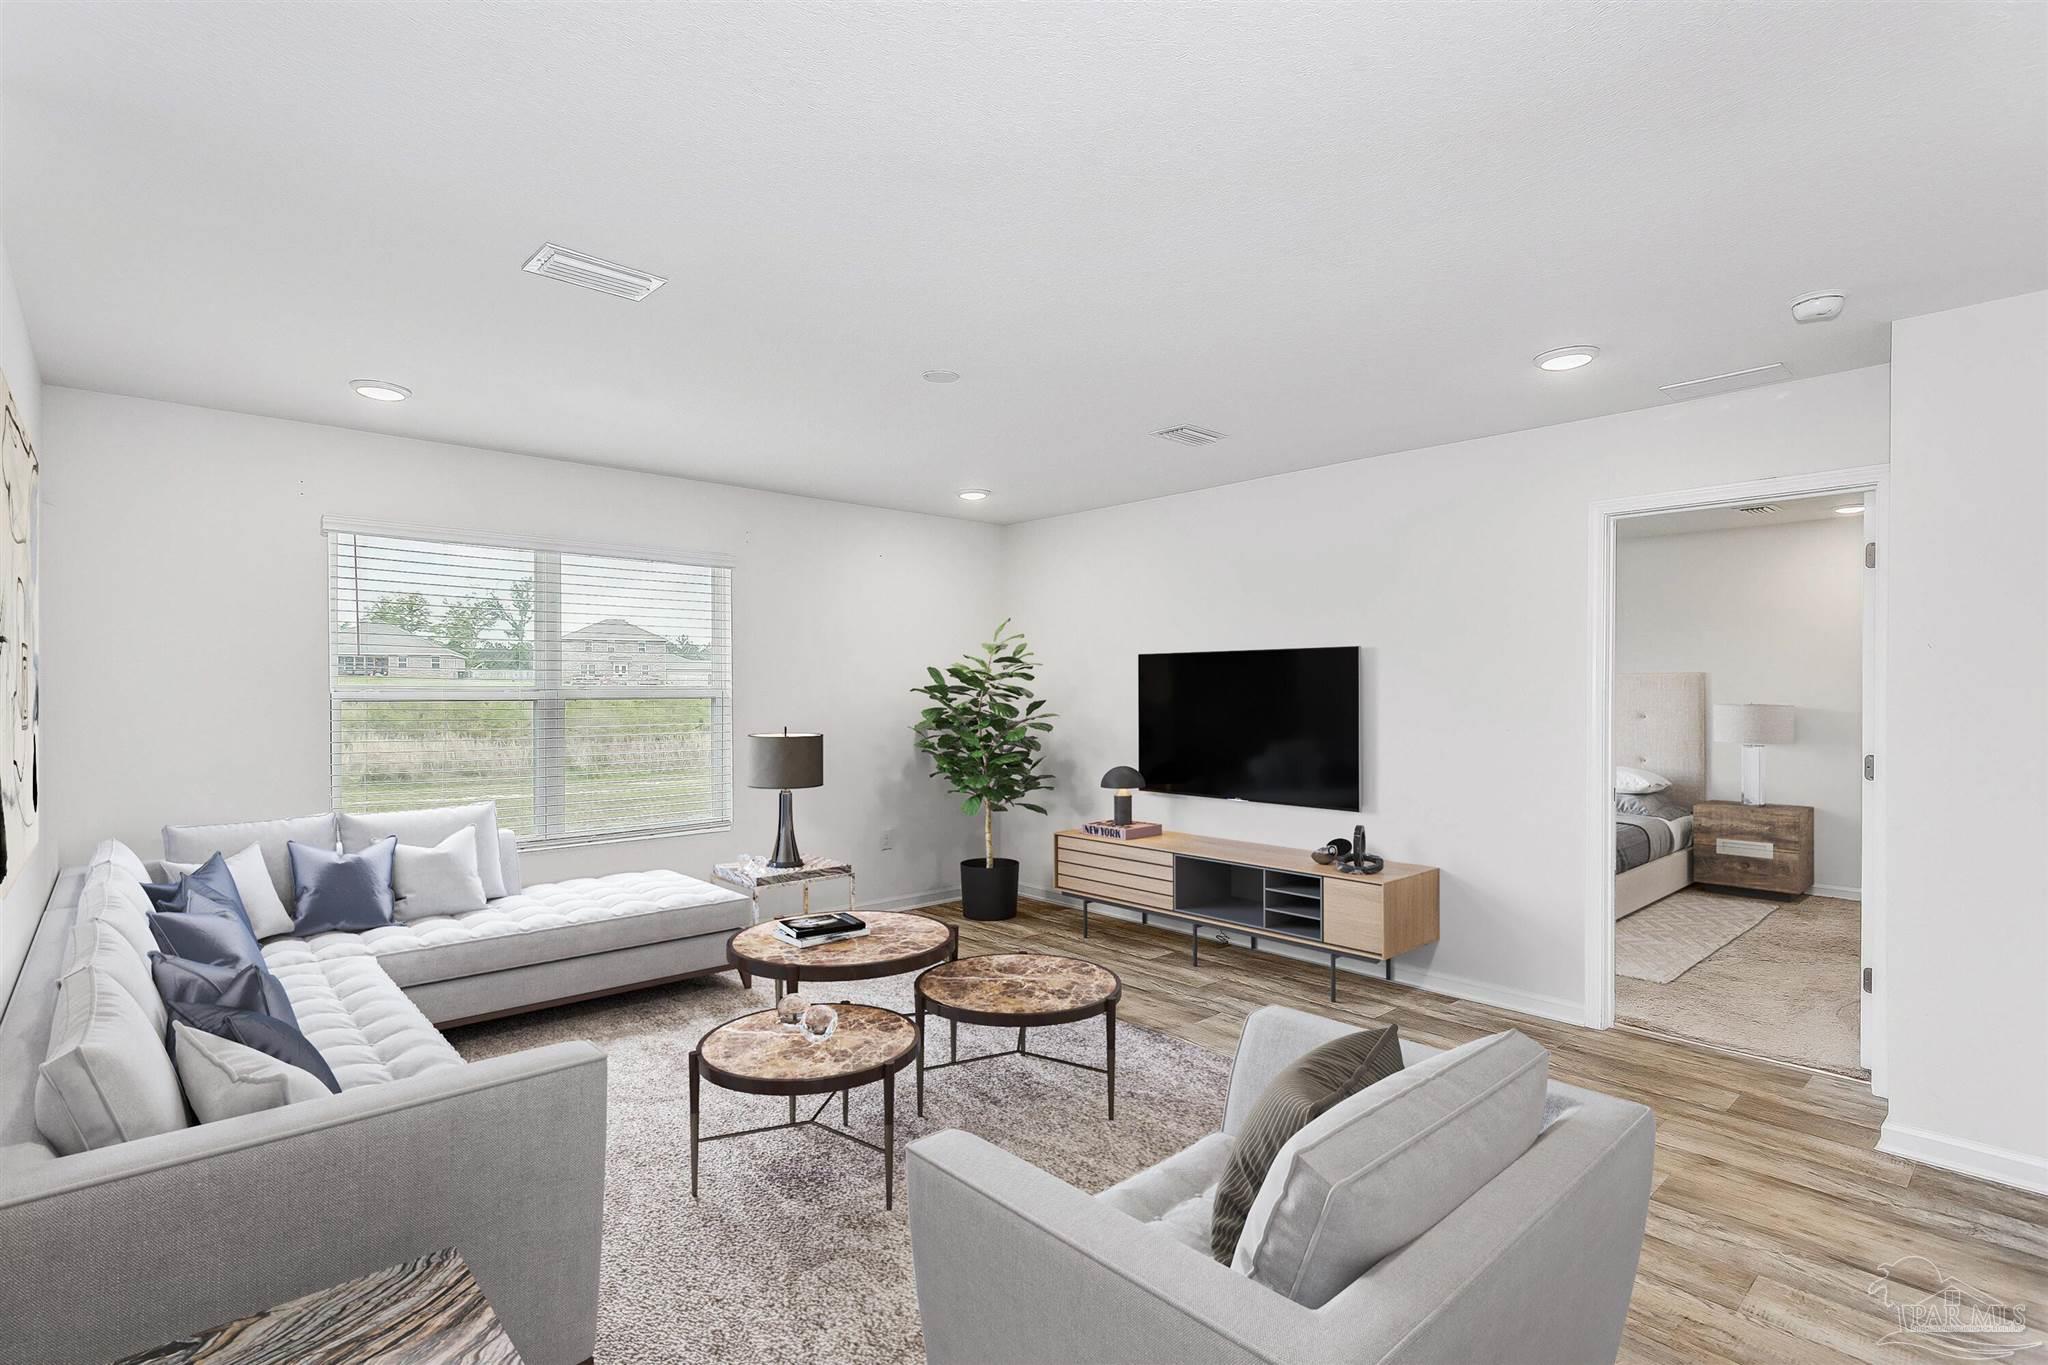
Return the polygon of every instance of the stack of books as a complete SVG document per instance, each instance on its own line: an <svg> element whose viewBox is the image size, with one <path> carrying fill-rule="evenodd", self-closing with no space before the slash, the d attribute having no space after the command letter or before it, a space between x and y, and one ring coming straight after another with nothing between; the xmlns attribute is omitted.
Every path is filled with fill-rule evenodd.
<svg viewBox="0 0 2048 1365"><path fill-rule="evenodd" d="M779 938L800 947L806 947L864 936L870 932L866 922L848 912L834 912L827 914L816 914L775 921L774 931Z"/></svg>

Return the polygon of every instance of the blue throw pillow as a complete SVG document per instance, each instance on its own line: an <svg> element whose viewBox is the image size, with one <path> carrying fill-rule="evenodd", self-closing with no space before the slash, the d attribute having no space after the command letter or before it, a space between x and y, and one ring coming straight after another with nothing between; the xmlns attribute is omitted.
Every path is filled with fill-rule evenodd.
<svg viewBox="0 0 2048 1365"><path fill-rule="evenodd" d="M182 1002L168 1006L172 1020L236 1042L308 1071L332 1092L339 1093L341 1088L326 1060L296 1026L259 1011L233 1009L225 1006Z"/></svg>
<svg viewBox="0 0 2048 1365"><path fill-rule="evenodd" d="M261 949L251 929L243 920L228 913L170 912L152 911L148 917L152 933L165 956L189 959L210 965L235 966L246 963L263 964Z"/></svg>
<svg viewBox="0 0 2048 1365"><path fill-rule="evenodd" d="M282 983L261 963L216 964L154 953L152 957L152 977L157 990L167 1008L176 1004L204 1004L267 1013L296 1027L296 1017Z"/></svg>
<svg viewBox="0 0 2048 1365"><path fill-rule="evenodd" d="M295 890L294 934L303 937L326 932L358 932L391 924L394 906L392 875L397 837L392 835L357 853L345 854L295 841L287 842Z"/></svg>
<svg viewBox="0 0 2048 1365"><path fill-rule="evenodd" d="M183 913L230 913L254 934L253 926L222 854L216 853L193 872L179 876L174 882L161 884L145 883L144 889L153 906L160 911Z"/></svg>

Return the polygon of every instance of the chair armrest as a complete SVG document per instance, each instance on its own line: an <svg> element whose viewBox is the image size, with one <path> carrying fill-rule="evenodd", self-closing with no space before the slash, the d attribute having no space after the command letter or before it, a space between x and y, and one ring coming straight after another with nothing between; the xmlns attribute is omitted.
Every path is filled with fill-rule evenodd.
<svg viewBox="0 0 2048 1365"><path fill-rule="evenodd" d="M1265 1006L1247 1016L1233 1063L1222 1131L1233 1136L1275 1074L1305 1054L1327 1042L1359 1031L1357 1025L1282 1006Z"/></svg>
<svg viewBox="0 0 2048 1365"><path fill-rule="evenodd" d="M914 1265L928 1361L933 1365L1041 1365L1045 1361L1225 1363L1323 1360L1319 1313L1304 1308L972 1134L948 1130L913 1143L908 1152L909 1203Z"/></svg>
<svg viewBox="0 0 2048 1365"><path fill-rule="evenodd" d="M455 1247L468 1262L516 1347L532 1365L572 1365L593 1355L602 1223L606 1109L605 1055L588 1043L562 1043L44 1162L11 1164L0 1180L0 1361L51 1362L116 1358L442 1248Z"/></svg>

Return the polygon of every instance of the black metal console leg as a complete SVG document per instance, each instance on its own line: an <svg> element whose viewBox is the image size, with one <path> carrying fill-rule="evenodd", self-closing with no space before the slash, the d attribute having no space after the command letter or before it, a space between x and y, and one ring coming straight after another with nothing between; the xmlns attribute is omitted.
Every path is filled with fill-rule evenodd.
<svg viewBox="0 0 2048 1365"><path fill-rule="evenodd" d="M1392 958L1388 958L1383 961L1384 979L1390 982L1394 980L1394 966Z"/></svg>
<svg viewBox="0 0 2048 1365"><path fill-rule="evenodd" d="M1199 966L1199 925L1191 923L1191 964Z"/></svg>
<svg viewBox="0 0 2048 1365"><path fill-rule="evenodd" d="M1255 935L1250 937L1250 949L1257 952L1258 946L1258 939Z"/></svg>
<svg viewBox="0 0 2048 1365"><path fill-rule="evenodd" d="M1337 998L1337 981L1338 959L1333 953L1330 958L1329 1000L1334 1003Z"/></svg>
<svg viewBox="0 0 2048 1365"><path fill-rule="evenodd" d="M1149 925L1149 912L1140 910L1141 925Z"/></svg>

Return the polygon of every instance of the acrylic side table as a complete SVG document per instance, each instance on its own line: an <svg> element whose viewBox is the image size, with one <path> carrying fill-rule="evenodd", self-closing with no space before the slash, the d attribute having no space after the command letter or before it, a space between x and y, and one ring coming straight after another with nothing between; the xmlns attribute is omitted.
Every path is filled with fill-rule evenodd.
<svg viewBox="0 0 2048 1365"><path fill-rule="evenodd" d="M811 912L811 883L821 880L843 878L848 881L848 911L856 908L856 886L854 869L848 861L828 858L807 858L801 866L792 868L775 868L768 866L765 858L751 856L732 862L716 864L713 870L715 880L747 894L754 903L756 921L759 917L760 894L765 889L788 885L800 885L802 893L802 914Z"/></svg>

